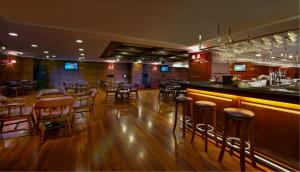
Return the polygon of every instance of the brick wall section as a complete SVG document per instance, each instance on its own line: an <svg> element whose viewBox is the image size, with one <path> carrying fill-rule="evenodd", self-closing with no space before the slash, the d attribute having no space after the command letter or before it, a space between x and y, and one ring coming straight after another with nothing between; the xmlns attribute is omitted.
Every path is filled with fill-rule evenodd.
<svg viewBox="0 0 300 172"><path fill-rule="evenodd" d="M110 64L114 66L113 69L108 69L108 67L109 63L95 62L79 62L79 70L65 70L64 67L64 61L46 60L42 60L41 59L40 64L46 65L48 70L49 76L49 86L52 87L60 87L63 81L70 82L80 80L84 80L93 85L98 81L103 81L108 79L107 75L113 74L114 75L113 80L116 81L123 81L128 82L128 78L124 78L124 74L128 76L130 71L129 69L129 65L125 63L120 63Z"/></svg>
<svg viewBox="0 0 300 172"><path fill-rule="evenodd" d="M34 60L30 58L22 58L16 57L13 59L15 59L17 63L16 64L4 65L0 65L0 84L8 81L17 80L32 80L33 78L33 62Z"/></svg>

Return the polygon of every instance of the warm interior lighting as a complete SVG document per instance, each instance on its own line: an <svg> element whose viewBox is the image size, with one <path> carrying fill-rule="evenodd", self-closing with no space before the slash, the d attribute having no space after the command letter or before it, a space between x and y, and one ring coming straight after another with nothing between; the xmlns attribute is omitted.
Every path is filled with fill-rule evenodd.
<svg viewBox="0 0 300 172"><path fill-rule="evenodd" d="M84 49L82 48L77 49L80 51L84 51Z"/></svg>
<svg viewBox="0 0 300 172"><path fill-rule="evenodd" d="M83 41L79 39L75 41L78 43L82 43Z"/></svg>
<svg viewBox="0 0 300 172"><path fill-rule="evenodd" d="M82 53L79 55L83 56L86 54Z"/></svg>
<svg viewBox="0 0 300 172"><path fill-rule="evenodd" d="M255 98L240 96L229 94L220 93L207 91L192 89L188 89L186 90L190 93L197 94L197 93L202 94L213 96L215 96L219 98L223 98L236 99L245 102L255 103L265 105L269 105L269 106L285 108L296 110L300 111L300 106L299 104L295 104L282 102L270 100Z"/></svg>
<svg viewBox="0 0 300 172"><path fill-rule="evenodd" d="M260 57L263 55L261 54L257 54L254 56Z"/></svg>
<svg viewBox="0 0 300 172"><path fill-rule="evenodd" d="M39 45L33 44L31 44L31 47L37 48L38 46Z"/></svg>
<svg viewBox="0 0 300 172"><path fill-rule="evenodd" d="M110 70L114 69L114 65L113 64L109 64L108 67L109 71Z"/></svg>
<svg viewBox="0 0 300 172"><path fill-rule="evenodd" d="M293 55L289 55L289 58L293 58Z"/></svg>
<svg viewBox="0 0 300 172"><path fill-rule="evenodd" d="M157 69L157 66L153 66L152 70L157 71L158 67Z"/></svg>
<svg viewBox="0 0 300 172"><path fill-rule="evenodd" d="M192 55L192 59L194 60L196 58L195 55Z"/></svg>
<svg viewBox="0 0 300 172"><path fill-rule="evenodd" d="M57 56L55 55L50 56L53 58L54 58Z"/></svg>
<svg viewBox="0 0 300 172"><path fill-rule="evenodd" d="M269 58L273 59L276 57L272 56Z"/></svg>
<svg viewBox="0 0 300 172"><path fill-rule="evenodd" d="M4 46L1 47L2 50L6 50L6 47Z"/></svg>
<svg viewBox="0 0 300 172"><path fill-rule="evenodd" d="M47 54L50 52L45 50L44 53Z"/></svg>
<svg viewBox="0 0 300 172"><path fill-rule="evenodd" d="M11 32L7 34L14 37L16 37L19 35L17 33Z"/></svg>

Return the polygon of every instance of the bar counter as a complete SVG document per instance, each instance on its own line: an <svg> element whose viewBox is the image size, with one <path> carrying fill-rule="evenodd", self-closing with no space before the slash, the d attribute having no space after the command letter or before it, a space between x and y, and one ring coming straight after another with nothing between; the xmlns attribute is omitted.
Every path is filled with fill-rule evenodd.
<svg viewBox="0 0 300 172"><path fill-rule="evenodd" d="M299 91L295 89L295 92L289 92L271 91L270 88L238 88L227 86L220 84L212 84L200 82L194 83L185 82L180 84L187 89L188 96L193 98L194 101L201 100L206 100L215 102L217 105L217 132L220 136L223 131L224 116L223 109L230 107L238 107L250 110L254 112L256 116L254 120L254 127L255 153L267 159L290 169L299 170L299 130L300 116Z"/></svg>

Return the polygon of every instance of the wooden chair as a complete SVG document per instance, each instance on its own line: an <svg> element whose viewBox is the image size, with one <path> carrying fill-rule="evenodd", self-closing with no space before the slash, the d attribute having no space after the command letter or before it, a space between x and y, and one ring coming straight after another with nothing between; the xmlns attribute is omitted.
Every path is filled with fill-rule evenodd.
<svg viewBox="0 0 300 172"><path fill-rule="evenodd" d="M9 81L8 84L9 82L8 90L10 94L11 95L15 94L13 95L18 96L22 91L23 93L23 89L21 85L16 81Z"/></svg>
<svg viewBox="0 0 300 172"><path fill-rule="evenodd" d="M130 86L129 95L135 95L136 99L140 99L139 98L138 90L139 86L136 82L136 84L134 84Z"/></svg>
<svg viewBox="0 0 300 172"><path fill-rule="evenodd" d="M160 84L159 87L159 93L158 100L160 100L160 97L169 98L171 97L172 99L174 96L174 90L169 89L169 88L168 86L164 84Z"/></svg>
<svg viewBox="0 0 300 172"><path fill-rule="evenodd" d="M7 86L5 85L1 86L0 87L0 96L3 95L1 96L6 96L7 90Z"/></svg>
<svg viewBox="0 0 300 172"><path fill-rule="evenodd" d="M110 98L115 98L116 92L116 86L114 84L110 84L106 83L104 85L106 94L105 99L106 100L108 100Z"/></svg>
<svg viewBox="0 0 300 172"><path fill-rule="evenodd" d="M49 129L52 129L64 127L68 130L69 137L70 136L72 135L71 120L72 111L74 102L75 102L75 98L74 98L70 96L65 96L67 97L58 97L48 98L37 100L36 104L35 105L35 109L38 121L40 134L40 144L43 144L45 139L45 131Z"/></svg>
<svg viewBox="0 0 300 172"><path fill-rule="evenodd" d="M18 100L25 100L23 99L9 99L3 96L0 96L0 134L10 132L20 131L23 130L28 130L26 129L18 129L19 124L22 123L27 122L29 127L30 135L34 135L34 119L32 111L33 111L33 107L31 106L26 106L26 104L22 102L18 102ZM3 131L4 126L12 126L10 125L15 125L14 129L12 130L7 131Z"/></svg>
<svg viewBox="0 0 300 172"><path fill-rule="evenodd" d="M86 94L81 94L75 95L76 101L74 105L73 104L74 113L72 117L72 119L71 126L73 123L73 121L76 114L79 113L83 116L84 116L83 112L89 112L94 120L95 120L94 113L94 108L93 110L94 105L94 102L97 95L97 89L89 89Z"/></svg>

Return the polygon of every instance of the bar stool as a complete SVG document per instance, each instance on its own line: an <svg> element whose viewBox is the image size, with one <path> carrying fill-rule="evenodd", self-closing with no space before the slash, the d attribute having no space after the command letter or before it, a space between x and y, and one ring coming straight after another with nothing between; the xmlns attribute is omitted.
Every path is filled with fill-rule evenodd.
<svg viewBox="0 0 300 172"><path fill-rule="evenodd" d="M255 115L252 111L240 108L228 108L224 109L225 118L224 129L221 152L220 152L218 160L221 162L223 157L226 146L227 143L232 151L232 147L236 147L234 144L235 141L239 140L240 144L239 148L240 152L240 165L241 171L245 171L245 149L251 149L250 150L250 158L252 162L252 164L255 168L256 164L254 158L254 141L253 132L252 121L255 117ZM232 137L228 138L227 139L228 131L232 126L229 125L229 121L235 122L236 126L236 134L240 135L240 139ZM248 137L250 143L251 144L245 143ZM247 144L247 148L245 148L246 144Z"/></svg>
<svg viewBox="0 0 300 172"><path fill-rule="evenodd" d="M178 107L180 103L182 106L182 110L183 118L182 123L183 121L183 138L185 138L185 132L186 124L186 120L191 120L190 117L186 116L188 115L188 108L190 108L190 112L192 112L192 108L193 102L192 104L193 99L189 97L183 96L178 96L175 100L175 120L174 124L173 133L175 132L177 122L178 114Z"/></svg>
<svg viewBox="0 0 300 172"><path fill-rule="evenodd" d="M214 102L208 101L196 101L194 104L194 110L199 110L203 112L198 114L197 115L194 111L192 118L193 132L191 142L192 144L195 136L196 129L200 130L200 131L204 132L205 142L205 152L207 152L207 146L208 134L209 132L213 132L216 143L217 144L216 125L216 105ZM198 116L202 116L202 123L197 123L198 120L196 120ZM208 118L210 117L212 121L212 126L208 124ZM204 125L204 130L203 128Z"/></svg>

